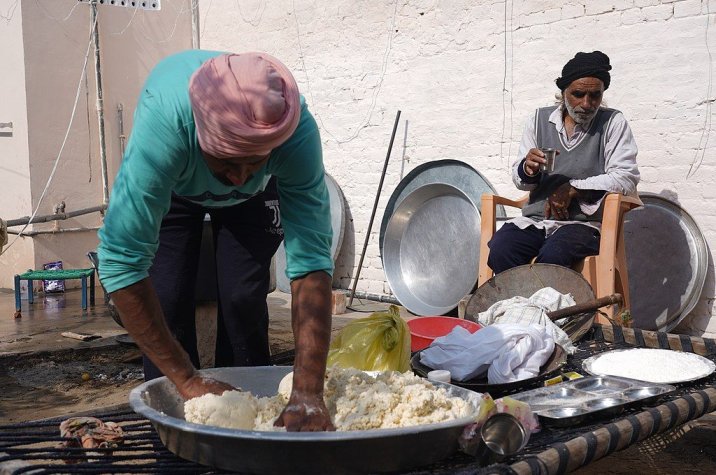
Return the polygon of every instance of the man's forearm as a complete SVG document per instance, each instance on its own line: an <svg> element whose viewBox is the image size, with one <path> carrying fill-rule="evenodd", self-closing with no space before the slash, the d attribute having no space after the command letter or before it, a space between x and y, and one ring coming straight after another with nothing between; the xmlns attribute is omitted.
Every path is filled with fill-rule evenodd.
<svg viewBox="0 0 716 475"><path fill-rule="evenodd" d="M149 279L145 278L139 282L122 289L116 291L111 294L112 299L119 312L123 325L135 341L144 354L175 384L180 387L196 372L187 354L172 334L166 324L157 295Z"/></svg>
<svg viewBox="0 0 716 475"><path fill-rule="evenodd" d="M331 278L325 271L315 271L291 282L292 300L292 326L295 340L296 354L294 366L294 390L305 393L317 394L322 393L323 389L327 355L330 338L331 320Z"/></svg>

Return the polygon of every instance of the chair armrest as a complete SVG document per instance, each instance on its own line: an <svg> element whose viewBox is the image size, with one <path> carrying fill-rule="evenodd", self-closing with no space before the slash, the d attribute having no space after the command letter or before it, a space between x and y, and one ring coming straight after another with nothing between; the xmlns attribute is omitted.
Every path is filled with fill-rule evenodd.
<svg viewBox="0 0 716 475"><path fill-rule="evenodd" d="M483 194L483 200L485 196L492 196L493 198L494 205L502 205L509 206L521 209L527 202L529 198L529 194L528 194L517 200L512 200L502 196L496 195L491 195Z"/></svg>
<svg viewBox="0 0 716 475"><path fill-rule="evenodd" d="M478 275L478 286L490 279L493 275L493 271L488 267L487 262L489 251L488 243L496 231L496 207L498 204L522 209L521 208L527 203L529 194L517 200L512 200L498 195L488 194L483 194L481 200L481 224L480 251Z"/></svg>

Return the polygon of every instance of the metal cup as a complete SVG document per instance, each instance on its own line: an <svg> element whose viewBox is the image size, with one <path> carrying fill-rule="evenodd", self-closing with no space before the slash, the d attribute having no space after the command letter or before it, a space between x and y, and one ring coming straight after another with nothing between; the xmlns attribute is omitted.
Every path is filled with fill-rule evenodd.
<svg viewBox="0 0 716 475"><path fill-rule="evenodd" d="M529 433L519 421L512 415L505 413L498 413L489 418L484 424L481 429L481 440L477 448L476 457L479 466L484 467L501 461L508 457L521 451L525 446L529 439Z"/></svg>
<svg viewBox="0 0 716 475"><path fill-rule="evenodd" d="M553 173L555 165L556 149L550 148L540 148L540 151L544 153L545 157L547 162L543 164L540 164L540 171L543 173Z"/></svg>

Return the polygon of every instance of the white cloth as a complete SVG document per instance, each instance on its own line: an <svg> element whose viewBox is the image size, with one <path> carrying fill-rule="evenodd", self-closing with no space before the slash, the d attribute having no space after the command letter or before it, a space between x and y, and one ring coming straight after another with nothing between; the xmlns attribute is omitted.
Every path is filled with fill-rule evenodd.
<svg viewBox="0 0 716 475"><path fill-rule="evenodd" d="M476 321L484 326L496 323L505 323L529 325L538 325L545 328L547 333L553 338L556 343L563 347L568 354L573 354L576 350L568 335L545 314L548 312L575 305L573 297L569 294L563 294L550 287L546 287L539 290L528 298L522 297L515 297L497 302L485 311L478 314Z"/></svg>
<svg viewBox="0 0 716 475"><path fill-rule="evenodd" d="M617 111L607 125L604 136L605 173L583 179L573 179L569 181L573 187L582 190L601 190L637 197L637 187L640 177L636 161L638 149L630 128L622 113ZM526 122L516 161L512 168L512 176L515 186L521 190L532 191L538 184L522 183L518 173L518 167L531 148L538 148L535 127L535 111ZM572 136L568 138L562 115L562 107L558 107L549 117L549 121L556 129L563 144L569 148L579 142L589 129L591 122L583 125L576 124ZM540 220L521 216L508 221L523 229L531 225L541 229L545 229L546 235L550 235L560 227L569 224L581 224L600 229L600 222ZM581 210L587 215L592 215L598 210L602 200L593 203L584 201L579 202Z"/></svg>
<svg viewBox="0 0 716 475"><path fill-rule="evenodd" d="M522 380L537 376L541 367L554 351L555 342L544 328L536 325L494 324L481 329L472 334L466 329L457 325L448 335L435 339L429 347L421 352L420 362L433 369L442 369L450 371L453 379L460 381L470 380L487 372L488 384L499 384Z"/></svg>

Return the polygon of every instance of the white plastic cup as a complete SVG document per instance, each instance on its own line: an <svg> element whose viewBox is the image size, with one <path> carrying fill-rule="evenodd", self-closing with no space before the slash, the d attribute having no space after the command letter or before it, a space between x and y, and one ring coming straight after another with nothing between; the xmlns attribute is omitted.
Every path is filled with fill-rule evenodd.
<svg viewBox="0 0 716 475"><path fill-rule="evenodd" d="M433 370L427 373L427 378L429 381L433 381L446 383L450 383L451 379L451 375L450 371L446 370Z"/></svg>

